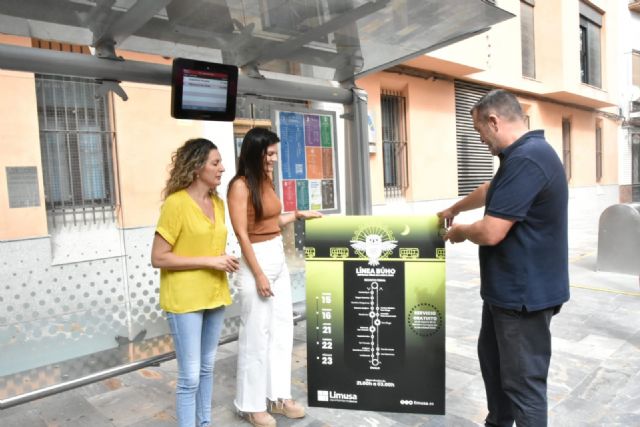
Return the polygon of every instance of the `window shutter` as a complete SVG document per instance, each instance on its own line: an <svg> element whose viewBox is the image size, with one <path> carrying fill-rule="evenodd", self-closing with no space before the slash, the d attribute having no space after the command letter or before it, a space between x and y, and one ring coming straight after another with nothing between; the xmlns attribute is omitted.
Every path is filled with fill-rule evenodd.
<svg viewBox="0 0 640 427"><path fill-rule="evenodd" d="M470 110L480 98L490 91L490 88L460 81L455 81L456 129L458 180L458 194L462 196L468 194L481 184L491 179L493 175L493 157L487 147L481 143L479 135L474 128Z"/></svg>

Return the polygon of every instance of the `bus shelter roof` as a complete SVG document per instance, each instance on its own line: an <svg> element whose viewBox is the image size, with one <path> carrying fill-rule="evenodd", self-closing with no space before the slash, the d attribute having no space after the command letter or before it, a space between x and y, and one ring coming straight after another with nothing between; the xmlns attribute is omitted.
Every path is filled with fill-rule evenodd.
<svg viewBox="0 0 640 427"><path fill-rule="evenodd" d="M341 82L355 79L485 31L491 26L514 16L484 0L93 0L3 0L0 4L0 32L72 44L93 46L97 57L116 59L115 48L170 57L181 57L237 65L249 76L258 76L263 71Z"/></svg>

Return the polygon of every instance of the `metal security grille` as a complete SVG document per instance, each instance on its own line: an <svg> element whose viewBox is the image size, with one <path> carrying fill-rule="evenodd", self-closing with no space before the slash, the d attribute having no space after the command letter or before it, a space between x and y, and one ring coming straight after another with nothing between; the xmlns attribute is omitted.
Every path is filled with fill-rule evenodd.
<svg viewBox="0 0 640 427"><path fill-rule="evenodd" d="M405 192L408 186L408 163L406 129L406 99L399 93L391 91L383 91L381 95L382 128L383 142L383 159L384 177L385 197L390 198L399 198L405 196Z"/></svg>
<svg viewBox="0 0 640 427"><path fill-rule="evenodd" d="M114 220L115 204L113 166L113 145L114 135L110 128L109 103L107 97L95 91L98 85L92 80L69 77L42 75L36 75L36 90L46 207L50 224L54 227L82 223L110 222Z"/></svg>
<svg viewBox="0 0 640 427"><path fill-rule="evenodd" d="M571 164L572 166L572 161L571 154L572 156L571 145L571 122L569 118L562 118L562 130L563 152L563 162L567 179L570 180L572 171Z"/></svg>
<svg viewBox="0 0 640 427"><path fill-rule="evenodd" d="M467 195L481 184L491 179L493 175L493 158L487 147L481 143L479 134L474 129L470 110L480 98L490 91L489 88L460 81L455 81L456 134L458 178L458 192L459 196Z"/></svg>

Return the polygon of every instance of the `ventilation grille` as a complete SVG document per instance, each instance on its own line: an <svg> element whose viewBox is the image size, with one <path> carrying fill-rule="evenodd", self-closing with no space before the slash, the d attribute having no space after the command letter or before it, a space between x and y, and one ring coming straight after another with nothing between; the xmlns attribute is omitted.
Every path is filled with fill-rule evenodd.
<svg viewBox="0 0 640 427"><path fill-rule="evenodd" d="M40 201L37 174L37 167L6 167L7 184L9 197L9 208L16 208L35 207L40 206Z"/></svg>

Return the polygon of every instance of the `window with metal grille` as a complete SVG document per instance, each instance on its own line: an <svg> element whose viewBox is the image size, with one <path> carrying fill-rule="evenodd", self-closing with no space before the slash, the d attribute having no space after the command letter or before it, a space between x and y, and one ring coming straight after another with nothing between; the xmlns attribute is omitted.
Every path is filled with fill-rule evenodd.
<svg viewBox="0 0 640 427"><path fill-rule="evenodd" d="M473 121L470 111L473 107L483 96L489 92L490 88L466 82L455 80L456 138L458 181L458 192L459 196L467 195L483 183L492 179L493 175L493 157L486 145L482 144L480 137L473 127Z"/></svg>
<svg viewBox="0 0 640 427"><path fill-rule="evenodd" d="M602 176L602 171L603 165L602 158L603 154L602 149L602 129L600 123L596 123L595 135L596 151L596 181L600 183Z"/></svg>
<svg viewBox="0 0 640 427"><path fill-rule="evenodd" d="M568 181L571 177L571 121L567 118L562 118L562 132L563 154L563 162L567 179Z"/></svg>
<svg viewBox="0 0 640 427"><path fill-rule="evenodd" d="M602 14L591 6L583 2L580 2L579 10L580 16L579 22L581 81L597 87L601 87L601 38Z"/></svg>
<svg viewBox="0 0 640 427"><path fill-rule="evenodd" d="M534 16L534 0L521 0L520 5L521 40L522 66L522 75L528 77L535 78L535 49Z"/></svg>
<svg viewBox="0 0 640 427"><path fill-rule="evenodd" d="M395 198L404 197L408 184L408 163L406 129L406 101L404 96L397 92L384 90L381 95L382 130L384 186L385 190L385 197L390 198Z"/></svg>
<svg viewBox="0 0 640 427"><path fill-rule="evenodd" d="M92 80L78 78L46 75L36 75L36 91L46 208L50 224L54 227L82 223L110 222L114 220L115 205L113 163L113 155L112 151L114 135L110 128L110 103L106 96L96 92L97 84Z"/></svg>

